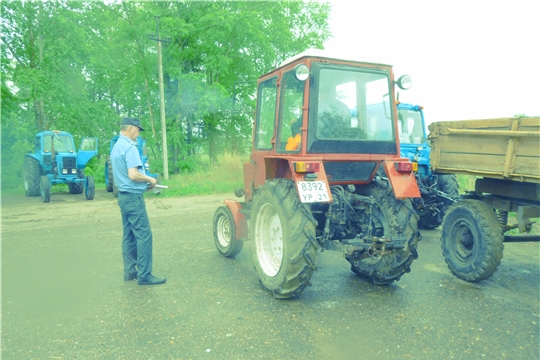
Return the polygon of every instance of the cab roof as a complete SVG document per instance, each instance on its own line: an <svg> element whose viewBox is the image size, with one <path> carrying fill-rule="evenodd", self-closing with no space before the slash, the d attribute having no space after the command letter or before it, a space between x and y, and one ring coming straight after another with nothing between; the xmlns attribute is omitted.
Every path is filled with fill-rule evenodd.
<svg viewBox="0 0 540 360"><path fill-rule="evenodd" d="M365 57L358 56L353 54L349 52L330 52L326 50L318 49L309 49L289 58L282 62L278 67L282 67L291 63L299 59L306 57L313 57L330 59L334 60L338 60L355 62L375 64L387 66L393 66L377 59Z"/></svg>

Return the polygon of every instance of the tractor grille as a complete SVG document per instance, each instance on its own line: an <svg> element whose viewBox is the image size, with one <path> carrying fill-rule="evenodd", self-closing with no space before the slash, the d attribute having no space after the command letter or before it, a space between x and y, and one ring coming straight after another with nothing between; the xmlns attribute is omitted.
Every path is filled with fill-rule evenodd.
<svg viewBox="0 0 540 360"><path fill-rule="evenodd" d="M64 157L62 160L62 165L63 169L72 169L76 168L76 158L74 157Z"/></svg>
<svg viewBox="0 0 540 360"><path fill-rule="evenodd" d="M325 162L324 166L326 174L329 175L329 180L333 182L334 181L368 181L375 168L378 163L372 162Z"/></svg>

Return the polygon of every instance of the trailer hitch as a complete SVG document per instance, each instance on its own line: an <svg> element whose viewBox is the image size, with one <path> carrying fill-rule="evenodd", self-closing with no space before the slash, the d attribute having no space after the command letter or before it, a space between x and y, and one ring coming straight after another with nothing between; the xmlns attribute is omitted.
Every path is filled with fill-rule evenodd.
<svg viewBox="0 0 540 360"><path fill-rule="evenodd" d="M352 240L328 240L324 241L324 248L328 250L338 251L350 256L353 255L358 256L361 254L371 257L383 255L388 252L397 249L402 249L405 247L406 239L405 237L401 237L383 238L371 236L362 238L357 235L357 238Z"/></svg>

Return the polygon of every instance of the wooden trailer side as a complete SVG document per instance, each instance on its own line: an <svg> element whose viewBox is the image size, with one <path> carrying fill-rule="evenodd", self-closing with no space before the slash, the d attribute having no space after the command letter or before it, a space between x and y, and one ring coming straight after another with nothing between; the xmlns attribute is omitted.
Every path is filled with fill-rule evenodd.
<svg viewBox="0 0 540 360"><path fill-rule="evenodd" d="M522 182L540 183L540 117L530 117L526 118L509 118L478 120L436 122L429 125L429 139L432 150L430 159L432 170L436 172L482 176L488 178L512 180Z"/></svg>

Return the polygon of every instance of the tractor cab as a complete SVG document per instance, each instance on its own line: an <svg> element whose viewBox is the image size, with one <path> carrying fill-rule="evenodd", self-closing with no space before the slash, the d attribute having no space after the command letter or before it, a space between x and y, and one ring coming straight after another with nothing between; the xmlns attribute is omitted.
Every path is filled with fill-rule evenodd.
<svg viewBox="0 0 540 360"><path fill-rule="evenodd" d="M410 78L406 75L395 81L391 66L362 59L340 59L326 55L324 51L312 50L298 55L285 61L275 70L259 78L257 94L257 107L253 133L253 145L251 161L245 164L245 193L248 200L255 189L269 179L278 178L293 178L298 186L298 191L305 202L318 201L331 201L330 185L338 184L367 184L372 180L381 165L385 168L398 198L419 196L410 162L400 156L398 130L394 91L395 83L404 90L410 86ZM320 189L312 193L302 191L303 187ZM306 166L317 170L305 170Z"/></svg>
<svg viewBox="0 0 540 360"><path fill-rule="evenodd" d="M428 141L427 143L426 129L423 111L423 106L400 103L397 105L398 117L398 125L400 141L400 147L401 155L418 164L418 173L423 176L431 173L429 164L430 148Z"/></svg>

